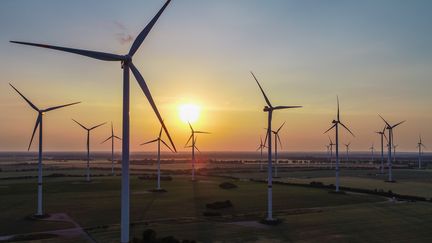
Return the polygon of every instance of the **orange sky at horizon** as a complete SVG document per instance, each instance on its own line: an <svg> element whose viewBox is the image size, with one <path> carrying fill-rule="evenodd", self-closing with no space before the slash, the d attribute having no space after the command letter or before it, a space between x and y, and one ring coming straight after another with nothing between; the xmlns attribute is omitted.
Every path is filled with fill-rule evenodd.
<svg viewBox="0 0 432 243"><path fill-rule="evenodd" d="M427 24L432 18L428 11L429 3L377 3L373 1L320 3L311 4L303 1L258 0L208 1L185 0L172 2L134 57L134 63L144 77L179 151L186 151L184 145L190 134L188 125L179 115L179 107L185 104L196 104L200 109L200 116L192 125L198 130L208 131L213 134L198 136L198 147L203 151L255 151L267 125L267 114L262 111L265 102L250 72L254 72L274 105L302 105L302 108L274 112L273 128L287 121L281 133L282 151L324 151L329 138L325 134L336 114L336 95L340 98L342 121L356 134L355 138L342 130L340 143L352 141L352 151L368 151L373 142L379 148L379 136L373 132L384 127L378 113L392 123L408 120L394 131L398 151L417 151L418 135L422 134L424 145L432 144L431 82L432 72L432 32ZM124 36L135 36L161 6L162 1L131 1L127 7L115 1L106 1L103 5L79 0L65 3L48 0L32 3L19 0L0 2L0 50L4 58L0 58L0 151L26 151L37 115L9 85L9 81L39 107L43 108L78 101L82 104L50 112L44 118L44 151L85 151L86 133L73 122L72 118L90 126L105 122L109 123L91 133L91 151L110 151L109 144L99 144L111 134L109 122L113 122L116 134L121 137L122 97L122 70L119 63L103 62L76 55L38 48L11 44L9 40L29 41L117 53L127 53L131 44ZM148 102L131 73L131 151L156 151L156 145L138 146L143 142L156 138L160 126ZM37 149L37 136L31 151ZM120 150L122 144L116 143L116 151Z"/></svg>

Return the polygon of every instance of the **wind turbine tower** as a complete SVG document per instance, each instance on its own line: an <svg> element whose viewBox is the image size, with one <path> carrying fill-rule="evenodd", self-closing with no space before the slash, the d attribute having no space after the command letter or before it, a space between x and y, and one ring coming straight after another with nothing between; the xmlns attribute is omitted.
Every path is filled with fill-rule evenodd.
<svg viewBox="0 0 432 243"><path fill-rule="evenodd" d="M267 201L268 201L267 206L267 216L266 221L270 222L276 220L273 218L272 203L272 141L271 137L272 131L271 127L272 125L272 117L273 111L278 110L296 108L300 108L303 106L273 106L262 88L258 80L252 72L251 73L260 89L267 105L266 105L262 111L267 112L268 116L267 137L269 138L267 147L268 149L268 179L267 190L268 194Z"/></svg>
<svg viewBox="0 0 432 243"><path fill-rule="evenodd" d="M334 128L335 128L336 151L336 166L335 170L336 178L336 187L335 191L338 192L339 192L339 125L340 125L344 128L353 136L355 135L340 121L340 115L339 100L337 96L337 119L332 121L333 125L326 131L324 132L326 133Z"/></svg>
<svg viewBox="0 0 432 243"><path fill-rule="evenodd" d="M35 126L33 131L29 145L27 150L30 150L35 133L39 126L39 140L38 163L38 186L37 207L36 216L43 216L43 180L42 169L43 171L42 165L43 143L43 117L47 112L51 111L65 107L77 104L82 102L77 102L64 105L56 106L45 109L40 109L37 107L28 99L17 89L13 85L9 83L9 84L28 104L32 108L38 113Z"/></svg>

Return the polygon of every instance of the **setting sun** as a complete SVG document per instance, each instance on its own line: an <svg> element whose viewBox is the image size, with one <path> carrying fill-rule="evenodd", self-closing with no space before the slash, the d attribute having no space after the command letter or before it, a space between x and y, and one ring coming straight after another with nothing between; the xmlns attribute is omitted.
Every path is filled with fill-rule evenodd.
<svg viewBox="0 0 432 243"><path fill-rule="evenodd" d="M179 106L179 111L180 119L184 122L195 122L199 118L200 110L199 106L198 106L194 104L183 104Z"/></svg>

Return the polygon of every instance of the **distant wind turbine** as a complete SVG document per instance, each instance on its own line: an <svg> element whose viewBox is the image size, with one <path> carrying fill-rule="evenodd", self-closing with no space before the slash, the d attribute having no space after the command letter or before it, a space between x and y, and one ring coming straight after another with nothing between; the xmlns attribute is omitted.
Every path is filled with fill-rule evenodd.
<svg viewBox="0 0 432 243"><path fill-rule="evenodd" d="M334 144L330 137L331 136L328 136L329 140L330 152L330 169L332 169L333 157L332 158L333 154L333 146L337 144Z"/></svg>
<svg viewBox="0 0 432 243"><path fill-rule="evenodd" d="M43 214L43 185L42 165L43 137L43 116L47 112L65 107L77 104L82 102L77 102L64 105L51 107L46 109L39 109L17 89L13 85L9 83L10 86L29 104L31 108L38 112L38 115L28 148L29 151L36 131L39 126L39 141L38 164L38 192L37 205L37 209L36 216L42 216Z"/></svg>
<svg viewBox="0 0 432 243"><path fill-rule="evenodd" d="M326 131L324 132L326 133L335 128L336 152L336 169L335 167L336 175L336 192L339 192L339 125L340 125L344 128L353 136L355 135L340 121L340 115L339 100L337 96L337 119L332 121L333 125Z"/></svg>
<svg viewBox="0 0 432 243"><path fill-rule="evenodd" d="M373 164L374 162L374 158L375 160L374 155L374 148L375 150L374 145L373 143L372 145L369 149L371 150L371 160Z"/></svg>
<svg viewBox="0 0 432 243"><path fill-rule="evenodd" d="M418 149L419 149L418 162L418 168L421 169L422 169L422 155L423 153L422 148L426 148L426 146L422 143L422 139L420 134L419 137L419 141L417 145Z"/></svg>
<svg viewBox="0 0 432 243"><path fill-rule="evenodd" d="M275 145L275 155L274 174L275 177L278 177L278 172L277 168L278 162L278 152L277 148L278 142L282 149L282 145L281 140L279 134L279 133L283 126L284 126L285 122L275 131L272 130L273 135L274 133Z"/></svg>
<svg viewBox="0 0 432 243"><path fill-rule="evenodd" d="M295 108L300 108L303 106L275 106L277 107L272 106L269 100L257 79L253 73L251 71L251 73L259 87L262 93L267 105L265 106L263 110L264 112L268 112L268 124L267 128L268 146L267 144L268 150L268 195L267 216L266 220L269 221L274 221L272 210L272 142L271 135L272 131L271 127L272 123L272 117L273 111L277 110Z"/></svg>
<svg viewBox="0 0 432 243"><path fill-rule="evenodd" d="M260 166L260 171L263 171L263 166L262 162L263 158L263 149L266 148L265 143L265 141L264 143L261 136L260 139L260 144L257 149L257 151L260 151L260 160L259 164Z"/></svg>
<svg viewBox="0 0 432 243"><path fill-rule="evenodd" d="M95 51L76 49L49 45L15 41L10 41L13 43L34 46L72 53L104 61L119 61L123 70L123 108L122 155L122 171L121 194L121 242L124 243L129 242L130 202L129 167L129 162L130 150L129 146L130 140L130 132L129 127L130 123L129 116L130 101L129 97L130 93L129 70L131 69L133 74L138 82L141 88L148 100L166 133L174 150L177 151L173 142L158 110L148 87L144 79L138 70L132 62L132 58L139 48L171 0L167 0L164 5L137 37L133 43L129 51L126 55L120 55Z"/></svg>
<svg viewBox="0 0 432 243"><path fill-rule="evenodd" d="M388 161L389 175L388 180L389 182L393 182L392 169L392 152L393 134L393 129L401 124L405 122L405 121L400 122L394 125L390 125L381 115L379 115L381 119L385 122L386 126L386 128L388 131Z"/></svg>
<svg viewBox="0 0 432 243"><path fill-rule="evenodd" d="M330 160L330 145L325 145L325 146L327 150L327 159Z"/></svg>
<svg viewBox="0 0 432 243"><path fill-rule="evenodd" d="M120 138L114 134L113 125L111 121L111 136L107 138L107 139L100 143L102 144L108 141L109 140L111 140L111 163L112 175L114 175L114 139L122 140Z"/></svg>
<svg viewBox="0 0 432 243"><path fill-rule="evenodd" d="M199 131L195 131L190 123L188 121L189 126L191 130L191 134L185 145L186 148L190 141L192 141L192 145L190 147L192 150L192 181L195 181L195 151L196 147L195 142L196 144L196 138L195 140L196 135L194 134L210 134L209 132Z"/></svg>
<svg viewBox="0 0 432 243"><path fill-rule="evenodd" d="M150 144L156 142L157 142L158 149L157 160L158 161L157 168L157 188L156 190L160 191L162 190L160 180L161 176L160 169L160 153L161 145L160 147L161 142L170 150L173 152L174 152L168 145L161 137L162 135L163 128L161 127L159 134L157 138L153 140L140 144L141 146L143 145Z"/></svg>
<svg viewBox="0 0 432 243"><path fill-rule="evenodd" d="M90 128L88 128L83 125L77 121L73 119L72 120L80 126L87 131L87 164L86 177L86 181L89 182L90 180L90 131L91 131L107 123L105 122L100 124L92 127Z"/></svg>
<svg viewBox="0 0 432 243"><path fill-rule="evenodd" d="M397 162L396 161L396 148L399 146L395 144L392 145L393 149L393 163Z"/></svg>
<svg viewBox="0 0 432 243"><path fill-rule="evenodd" d="M384 172L384 139L385 137L387 141L387 138L385 134L385 130L386 128L385 125L382 131L377 131L376 133L380 135L381 141L381 160L380 173L383 174Z"/></svg>
<svg viewBox="0 0 432 243"><path fill-rule="evenodd" d="M348 162L349 156L349 150L351 143L350 141L348 144L344 144L346 148L346 162Z"/></svg>

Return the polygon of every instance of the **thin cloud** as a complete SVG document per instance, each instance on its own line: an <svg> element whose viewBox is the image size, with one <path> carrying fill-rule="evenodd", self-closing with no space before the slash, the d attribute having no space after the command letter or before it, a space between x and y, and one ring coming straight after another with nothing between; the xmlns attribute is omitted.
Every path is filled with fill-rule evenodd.
<svg viewBox="0 0 432 243"><path fill-rule="evenodd" d="M114 21L114 25L117 33L115 34L116 38L122 45L130 43L134 40L135 37L132 35L127 32L129 32L126 26L122 23L118 21Z"/></svg>

